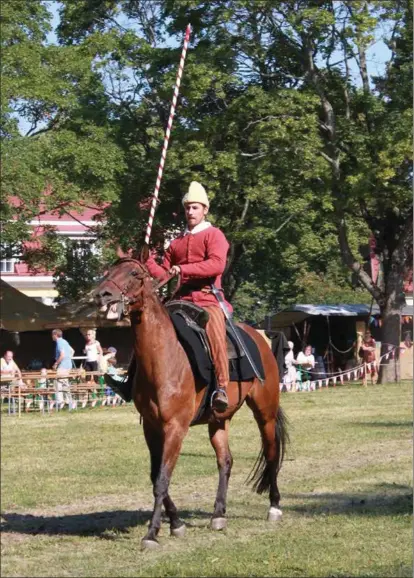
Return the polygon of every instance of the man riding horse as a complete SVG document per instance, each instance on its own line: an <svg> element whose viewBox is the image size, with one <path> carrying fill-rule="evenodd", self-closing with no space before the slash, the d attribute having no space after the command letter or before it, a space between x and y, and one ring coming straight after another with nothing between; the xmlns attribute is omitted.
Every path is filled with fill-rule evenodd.
<svg viewBox="0 0 414 578"><path fill-rule="evenodd" d="M220 413L225 412L228 406L227 389L229 381L229 366L227 352L225 316L211 288L212 284L222 292L221 280L225 268L229 244L222 232L206 220L209 208L209 202L205 189L200 183L193 181L182 201L185 211L187 227L167 248L161 265L157 264L153 256L145 263L152 277L162 280L172 274L180 275L180 286L173 298L189 301L208 311L209 315L206 330L216 375L218 388L213 394L212 405L213 409ZM231 305L225 301L228 311L232 311Z"/></svg>

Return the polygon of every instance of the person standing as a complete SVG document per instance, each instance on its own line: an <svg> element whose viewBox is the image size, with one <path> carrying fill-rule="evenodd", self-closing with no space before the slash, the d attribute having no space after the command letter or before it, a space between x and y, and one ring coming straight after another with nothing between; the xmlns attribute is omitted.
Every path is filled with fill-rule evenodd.
<svg viewBox="0 0 414 578"><path fill-rule="evenodd" d="M84 365L85 370L89 372L93 372L98 371L98 365L100 360L103 353L102 348L100 344L96 339L96 331L93 329L89 329L86 334L86 344L84 350L86 357Z"/></svg>
<svg viewBox="0 0 414 578"><path fill-rule="evenodd" d="M294 353L293 351L294 345L292 341L288 341L289 350L287 354L285 355L284 362L286 369L283 380L283 383L287 391L296 391L296 385L297 371L295 365Z"/></svg>
<svg viewBox="0 0 414 578"><path fill-rule="evenodd" d="M55 362L52 367L57 372L57 378L55 383L56 391L56 401L58 405L63 407L64 403L71 404L71 397L69 389L70 388L68 379L66 377L72 367L74 350L63 336L62 330L58 329L54 329L52 332L52 340L56 343L55 358Z"/></svg>
<svg viewBox="0 0 414 578"><path fill-rule="evenodd" d="M371 376L371 380L372 384L376 384L376 376L377 372L376 367L376 357L375 353L376 349L376 343L371 334L369 330L367 330L364 335L364 337L360 349L360 353L363 359L364 365L364 370L363 385L366 386L367 384L367 372L369 371Z"/></svg>
<svg viewBox="0 0 414 578"><path fill-rule="evenodd" d="M223 232L206 220L210 205L205 188L199 183L193 180L182 200L187 225L182 234L172 241L165 253L162 265L158 265L153 257L150 257L146 264L151 275L161 280L171 274L180 275L180 286L174 298L189 301L207 310L209 318L206 328L216 374L218 386L212 397L212 407L218 412L224 412L228 406L227 390L229 381L229 366L227 353L225 315L211 289L213 283L218 290L222 291L222 276L225 269L229 244ZM232 313L232 306L226 302L227 310Z"/></svg>

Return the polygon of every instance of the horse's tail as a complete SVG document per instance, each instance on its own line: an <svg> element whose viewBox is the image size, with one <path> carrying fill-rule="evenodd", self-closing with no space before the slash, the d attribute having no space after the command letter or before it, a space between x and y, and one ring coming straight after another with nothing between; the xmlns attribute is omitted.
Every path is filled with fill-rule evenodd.
<svg viewBox="0 0 414 578"><path fill-rule="evenodd" d="M247 484L253 483L253 490L260 494L270 490L271 484L272 476L277 476L281 468L285 455L287 444L289 443L288 424L288 420L282 408L279 406L276 418L275 429L276 456L274 461L268 462L265 456L263 445L260 453L246 481Z"/></svg>

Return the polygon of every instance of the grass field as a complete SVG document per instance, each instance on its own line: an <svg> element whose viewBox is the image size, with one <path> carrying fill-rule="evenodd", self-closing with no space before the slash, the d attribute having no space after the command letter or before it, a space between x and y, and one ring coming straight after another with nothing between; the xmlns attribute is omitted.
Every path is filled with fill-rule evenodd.
<svg viewBox="0 0 414 578"><path fill-rule="evenodd" d="M144 535L152 507L152 492L149 482L149 460L138 415L131 406L80 411L49 416L2 417L2 576L80 576L84 577L133 576L412 576L412 384L364 387L352 385L308 393L282 394L282 404L290 421L291 444L279 480L284 518L277 526L265 521L268 505L267 497L254 494L244 482L253 465L260 447L257 427L249 410L244 407L233 420L229 437L235 462L229 490L228 511L229 522L227 532L215 533L208 529L218 480L215 461L205 426L192 429L187 437L172 481L171 494L188 526L186 536L181 540L169 537L169 525L164 522L160 536L161 549L140 552L140 539Z"/></svg>

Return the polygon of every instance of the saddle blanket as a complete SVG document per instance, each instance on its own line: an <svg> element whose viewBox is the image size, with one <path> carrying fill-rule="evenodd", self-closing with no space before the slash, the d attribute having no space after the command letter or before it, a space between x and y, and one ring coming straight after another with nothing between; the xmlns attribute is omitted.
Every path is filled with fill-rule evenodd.
<svg viewBox="0 0 414 578"><path fill-rule="evenodd" d="M177 336L189 359L195 377L205 385L214 386L216 379L212 362L202 343L199 333L188 326L185 320L180 314L172 313L170 317L176 330ZM229 359L229 365L230 381L246 381L254 379L255 375L245 355L234 359ZM264 370L260 354L257 345L247 332L238 327L244 341L251 355L260 374L264 377ZM228 332L227 339L234 339Z"/></svg>

